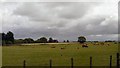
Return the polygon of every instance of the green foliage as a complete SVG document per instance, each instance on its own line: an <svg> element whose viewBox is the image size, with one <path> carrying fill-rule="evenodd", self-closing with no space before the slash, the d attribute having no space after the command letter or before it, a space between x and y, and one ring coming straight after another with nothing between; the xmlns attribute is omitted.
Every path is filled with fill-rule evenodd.
<svg viewBox="0 0 120 68"><path fill-rule="evenodd" d="M7 41L7 44L13 44L12 41Z"/></svg>
<svg viewBox="0 0 120 68"><path fill-rule="evenodd" d="M10 30L8 33L7 31L6 38L6 43L9 44L13 44L14 42L14 35Z"/></svg>
<svg viewBox="0 0 120 68"><path fill-rule="evenodd" d="M2 33L0 33L0 45L2 45Z"/></svg>
<svg viewBox="0 0 120 68"><path fill-rule="evenodd" d="M1 35L0 39L2 39L2 45L9 44L14 44L14 34L10 31L8 32L6 33L8 34L2 33L0 35Z"/></svg>
<svg viewBox="0 0 120 68"><path fill-rule="evenodd" d="M19 44L24 43L24 40L22 39L16 39L15 42L15 44Z"/></svg>
<svg viewBox="0 0 120 68"><path fill-rule="evenodd" d="M42 37L35 42L39 43L47 43L47 38L46 37Z"/></svg>
<svg viewBox="0 0 120 68"><path fill-rule="evenodd" d="M26 38L22 41L25 43L33 43L35 41L31 38Z"/></svg>
<svg viewBox="0 0 120 68"><path fill-rule="evenodd" d="M69 42L69 40L66 41Z"/></svg>
<svg viewBox="0 0 120 68"><path fill-rule="evenodd" d="M78 42L82 43L86 42L86 38L84 36L80 36L79 38L78 36Z"/></svg>
<svg viewBox="0 0 120 68"><path fill-rule="evenodd" d="M54 40L50 37L48 41L50 43L54 42L52 41Z"/></svg>
<svg viewBox="0 0 120 68"><path fill-rule="evenodd" d="M58 40L57 40L50 38L49 38L48 42L51 43L58 43Z"/></svg>

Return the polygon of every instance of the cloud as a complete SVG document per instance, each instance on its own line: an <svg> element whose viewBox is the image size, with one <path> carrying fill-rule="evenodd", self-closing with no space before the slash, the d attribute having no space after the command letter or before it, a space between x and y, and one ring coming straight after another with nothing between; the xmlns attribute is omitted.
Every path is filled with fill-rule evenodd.
<svg viewBox="0 0 120 68"><path fill-rule="evenodd" d="M98 40L113 39L117 39L115 35L118 33L118 29L117 14L116 4L112 3L108 3L84 2L50 2L52 3L46 2L29 2L25 3L5 3L5 5L4 5L6 9L3 9L8 11L4 13L3 26L3 31L6 32L10 30L14 32L15 33L15 37L18 38L33 37L31 38L37 39L42 36L51 37L58 38L56 39L62 40L67 39L72 40L76 40L78 36L82 35L86 36L89 40Z"/></svg>
<svg viewBox="0 0 120 68"><path fill-rule="evenodd" d="M68 19L73 19L80 18L85 15L85 14L87 11L92 5L91 3L76 3L78 2L73 3L75 2L71 3L72 2L64 3L65 2L61 3L58 2L54 3L44 3L38 2L40 3L24 3L22 6L18 7L16 11L14 11L15 14L29 17L31 20L36 21L47 21L51 22L49 21L54 21L54 20L59 18L60 20L61 18Z"/></svg>

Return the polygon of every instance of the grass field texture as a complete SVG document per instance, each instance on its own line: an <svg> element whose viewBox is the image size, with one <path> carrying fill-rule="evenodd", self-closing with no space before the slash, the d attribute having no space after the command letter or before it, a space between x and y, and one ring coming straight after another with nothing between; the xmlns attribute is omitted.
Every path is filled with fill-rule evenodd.
<svg viewBox="0 0 120 68"><path fill-rule="evenodd" d="M74 66L89 66L90 56L92 56L93 60L93 66L109 66L110 55L112 55L112 66L115 66L116 64L116 54L118 51L118 45L113 43L109 43L110 45L108 46L106 42L105 45L93 45L93 43L86 43L88 44L88 48L82 48L81 44L77 43L73 43L63 44L60 43L56 44L42 44L36 43L38 44L26 44L10 46L3 46L2 49L3 53L2 51L2 62L3 66L22 66L23 64L23 60L26 60L26 65L29 66L49 66L49 60L52 59L52 65L55 66L70 66L71 64L71 60L69 59L73 58L74 64ZM60 49L63 48L65 49Z"/></svg>

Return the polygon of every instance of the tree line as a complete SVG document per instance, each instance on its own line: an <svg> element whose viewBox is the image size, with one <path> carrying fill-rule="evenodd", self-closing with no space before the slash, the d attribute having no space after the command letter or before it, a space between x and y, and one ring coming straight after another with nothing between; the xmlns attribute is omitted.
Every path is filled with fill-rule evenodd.
<svg viewBox="0 0 120 68"><path fill-rule="evenodd" d="M42 37L36 40L32 39L32 38L18 39L14 39L14 33L10 31L9 30L6 34L4 33L0 33L0 40L2 40L2 45L12 44L16 44L29 43L58 43L59 41L55 39L54 40L51 36L48 40L46 37ZM78 41L79 43L83 43L86 42L86 38L84 36L80 36L79 38L78 36ZM62 42L69 42L69 40L65 40Z"/></svg>
<svg viewBox="0 0 120 68"><path fill-rule="evenodd" d="M10 31L9 30L6 34L4 33L0 33L0 43L2 43L2 45L13 44L27 43L58 43L59 41L55 39L54 40L51 36L48 40L46 37L42 37L36 40L32 39L32 38L18 39L14 39L14 33Z"/></svg>
<svg viewBox="0 0 120 68"><path fill-rule="evenodd" d="M35 40L31 38L20 39L16 39L15 41L16 45L18 42L18 44L23 43L58 43L58 40L53 39L51 38L47 39L46 37L42 37L40 38L36 40Z"/></svg>
<svg viewBox="0 0 120 68"><path fill-rule="evenodd" d="M54 40L51 36L48 40L46 37L42 37L36 40L32 39L32 38L18 39L14 39L14 33L10 31L9 30L6 34L4 33L0 33L0 46L2 42L2 45L11 44L16 44L29 43L58 43L59 41L55 39ZM79 35L78 40L77 42L82 43L86 42L86 37L84 36L80 36ZM104 42L114 42L116 41L107 40ZM63 40L63 42L67 42L68 44L69 40ZM93 42L97 42L99 41L95 41Z"/></svg>

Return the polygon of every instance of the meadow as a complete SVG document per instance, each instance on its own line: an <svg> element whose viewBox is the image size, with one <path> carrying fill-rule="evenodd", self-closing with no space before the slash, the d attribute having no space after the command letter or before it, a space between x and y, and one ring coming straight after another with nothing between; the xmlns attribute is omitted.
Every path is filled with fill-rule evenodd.
<svg viewBox="0 0 120 68"><path fill-rule="evenodd" d="M110 55L112 55L112 66L115 66L116 64L116 54L118 51L118 44L113 43L115 42L110 42L108 46L107 44L109 43L105 43L104 45L94 45L94 43L88 42L87 45L88 43L88 48L84 48L80 45L82 44L76 43L56 43L58 44L52 43L42 44L38 43L24 44L18 44L11 46L3 46L2 49L2 66L21 66L23 65L23 61L26 60L26 65L29 66L49 66L49 60L52 59L52 65L55 66L70 66L71 64L71 60L69 59L73 58L74 64L74 66L89 66L90 56L92 56L93 60L93 66L109 66Z"/></svg>

